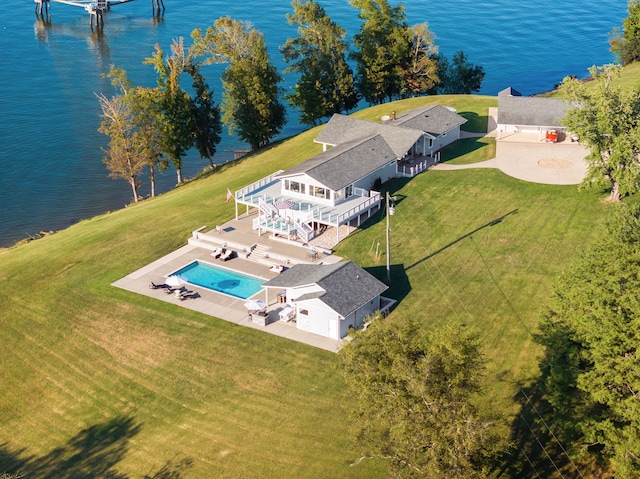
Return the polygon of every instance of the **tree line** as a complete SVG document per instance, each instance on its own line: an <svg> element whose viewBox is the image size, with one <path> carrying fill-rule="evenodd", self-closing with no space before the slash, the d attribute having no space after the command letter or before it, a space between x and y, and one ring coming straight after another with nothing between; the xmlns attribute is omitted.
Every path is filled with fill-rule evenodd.
<svg viewBox="0 0 640 479"><path fill-rule="evenodd" d="M115 96L98 95L103 114L99 130L110 137L104 160L111 177L126 180L131 187L134 199L138 200L139 178L143 171L147 171L151 184L151 195L155 196L155 175L173 165L177 174L177 184L182 183L182 161L189 149L196 148L202 158L208 160L211 168L223 125L254 149L266 145L281 132L286 122L286 111L282 99L299 112L302 124L315 125L334 114L353 110L361 100L374 104L425 94L455 93L468 94L479 90L485 74L482 67L471 64L463 51L456 52L450 61L439 52L427 23L409 26L404 5L391 6L387 0L351 0L351 5L358 10L362 24L351 45L346 36L346 31L329 17L322 5L314 0L292 0L293 12L286 15L287 23L297 26L297 36L286 40L279 50L288 65L283 73L296 73L297 79L290 92L284 92L281 84L284 80L270 59L263 34L254 28L251 23L222 16L205 30L195 29L191 35L193 43L187 48L182 38L173 42L168 56L158 45L145 63L153 66L157 76L157 87L149 88L133 85L123 69L113 67L107 75L116 89ZM212 91L202 73L202 67L211 64L227 65L221 76L223 90L221 105L215 105ZM191 81L191 93L181 84L187 75Z"/></svg>

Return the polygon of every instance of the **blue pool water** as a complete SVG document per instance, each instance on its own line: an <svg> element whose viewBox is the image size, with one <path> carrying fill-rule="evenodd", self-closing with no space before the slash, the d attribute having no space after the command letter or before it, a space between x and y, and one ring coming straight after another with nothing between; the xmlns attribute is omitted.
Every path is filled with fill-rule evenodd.
<svg viewBox="0 0 640 479"><path fill-rule="evenodd" d="M198 261L195 261L171 274L178 275L184 278L189 283L206 288L242 299L247 299L261 290L263 281L253 277L231 271Z"/></svg>

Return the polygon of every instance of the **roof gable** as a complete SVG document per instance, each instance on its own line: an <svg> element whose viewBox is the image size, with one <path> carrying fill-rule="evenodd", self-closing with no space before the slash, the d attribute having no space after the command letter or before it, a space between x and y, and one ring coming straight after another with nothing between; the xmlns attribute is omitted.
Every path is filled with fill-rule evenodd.
<svg viewBox="0 0 640 479"><path fill-rule="evenodd" d="M501 90L498 94L499 98L501 96L522 96L520 92L512 87L508 87L503 90Z"/></svg>
<svg viewBox="0 0 640 479"><path fill-rule="evenodd" d="M356 264L350 261L327 265L305 264L298 264L263 284L264 287L294 288L309 285L314 283L321 287L325 292L319 295L313 294L313 298L318 298L343 317L347 316L365 304L371 301L388 289L388 286L380 281Z"/></svg>
<svg viewBox="0 0 640 479"><path fill-rule="evenodd" d="M303 173L329 188L336 191L361 179L398 158L380 134L372 137L342 144L319 154L281 173L275 177L280 178Z"/></svg>

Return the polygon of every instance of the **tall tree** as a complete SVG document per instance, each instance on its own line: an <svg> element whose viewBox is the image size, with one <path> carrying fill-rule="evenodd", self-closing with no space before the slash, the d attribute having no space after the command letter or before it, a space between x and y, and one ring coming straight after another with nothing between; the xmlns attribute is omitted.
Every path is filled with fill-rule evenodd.
<svg viewBox="0 0 640 479"><path fill-rule="evenodd" d="M216 152L216 148L221 139L220 135L221 131L220 109L214 104L213 94L200 71L200 63L192 60L186 64L186 72L192 77L195 94L192 103L192 132L194 144L200 154L201 158L208 159L211 169L214 165L212 159Z"/></svg>
<svg viewBox="0 0 640 479"><path fill-rule="evenodd" d="M494 435L493 425L480 410L476 403L477 395L480 391L483 366L478 337L463 327L448 326L425 333L414 320L383 318L378 316L365 331L358 331L339 353L339 367L353 396L354 417L357 428L357 446L363 453L361 460L370 457L389 459L395 477L438 478L486 478L488 459L505 444Z"/></svg>
<svg viewBox="0 0 640 479"><path fill-rule="evenodd" d="M359 16L363 21L360 29L354 38L354 43L357 49L351 56L356 62L357 82L360 93L369 103L376 104L382 103L386 99L390 101L401 95L403 82L403 69L411 56L412 32L407 23L405 9L401 4L392 8L386 0L351 0L350 4L359 10Z"/></svg>
<svg viewBox="0 0 640 479"><path fill-rule="evenodd" d="M141 134L141 140L143 148L141 153L146 162L150 184L150 196L154 197L156 193L156 173L161 173L168 168L168 161L163 157L162 140L162 129L159 127L162 123L163 119L162 112L160 108L158 90L154 88L147 88L138 86L130 91L127 100L135 116L135 122L137 127Z"/></svg>
<svg viewBox="0 0 640 479"><path fill-rule="evenodd" d="M411 27L411 31L412 35L410 57L402 68L402 81L401 96L414 96L426 93L439 82L437 57L438 49L434 41L434 35L429 29L427 23L422 23Z"/></svg>
<svg viewBox="0 0 640 479"><path fill-rule="evenodd" d="M585 253L573 268L561 276L555 288L553 306L543 316L539 341L547 348L542 367L546 397L553 407L556 432L564 435L565 443L577 450L587 450L599 457L609 461L617 478L627 479L640 477L640 352L640 273L640 206L619 205L615 210L608 222L601 240Z"/></svg>
<svg viewBox="0 0 640 479"><path fill-rule="evenodd" d="M275 67L271 64L263 35L247 22L241 22L228 17L222 17L215 21L213 26L209 27L204 35L198 28L191 33L195 43L192 50L195 54L206 56L204 63L229 63L221 77L224 89L222 107L223 114L222 119L231 134L237 132L240 138L249 143L252 149L265 145L280 132L285 123L285 109L279 98L281 90L278 85L282 79Z"/></svg>
<svg viewBox="0 0 640 479"><path fill-rule="evenodd" d="M436 90L440 94L469 94L479 91L485 76L484 70L482 66L472 64L466 55L463 51L458 51L453 55L451 63L447 58L442 55L438 57L440 83Z"/></svg>
<svg viewBox="0 0 640 479"><path fill-rule="evenodd" d="M120 94L110 98L100 94L99 99L102 109L102 121L99 130L109 136L110 140L104 161L110 172L110 176L116 178L122 178L128 181L132 188L134 201L138 201L138 177L145 165L149 168L152 181L151 188L152 196L155 191L153 176L155 163L160 155L159 142L159 135L157 129L157 111L155 103L149 95L147 89L133 86L126 73L123 69L112 67L106 75Z"/></svg>
<svg viewBox="0 0 640 479"><path fill-rule="evenodd" d="M593 67L589 70L594 80L593 85L585 85L575 78L565 78L559 90L569 102L571 107L567 112L563 124L589 148L589 153L585 159L588 165L588 172L582 184L610 188L609 201L619 202L622 195L637 192L640 186L640 85L631 86L624 89L613 84L613 80L619 76L621 67L610 65L602 67Z"/></svg>
<svg viewBox="0 0 640 479"><path fill-rule="evenodd" d="M182 159L193 145L192 105L191 96L181 87L180 78L190 61L189 55L184 46L183 40L181 37L178 41L174 40L171 46L171 55L165 59L163 51L157 43L152 57L146 59L145 63L153 66L158 76L157 84L158 102L162 114L161 131L162 150L174 166L176 170L178 184L182 183Z"/></svg>
<svg viewBox="0 0 640 479"><path fill-rule="evenodd" d="M110 172L109 177L126 180L131 187L134 201L138 202L138 183L137 178L146 165L144 158L138 154L140 146L132 113L122 95L109 98L100 94L99 99L102 110L102 119L99 131L110 137L108 147L105 151L104 162Z"/></svg>
<svg viewBox="0 0 640 479"><path fill-rule="evenodd" d="M623 21L622 29L618 28L614 29L610 41L611 51L614 52L622 64L626 65L630 63L640 61L640 0L629 0L628 5L628 16Z"/></svg>
<svg viewBox="0 0 640 479"><path fill-rule="evenodd" d="M291 64L285 69L285 73L294 72L300 74L292 93L286 97L290 104L301 112L301 123L316 125L318 120L336 113L353 109L358 102L353 73L346 60L348 49L345 30L334 22L326 13L323 7L313 0L292 0L293 14L287 14L288 24L297 24L299 37L288 39L280 49L286 62Z"/></svg>

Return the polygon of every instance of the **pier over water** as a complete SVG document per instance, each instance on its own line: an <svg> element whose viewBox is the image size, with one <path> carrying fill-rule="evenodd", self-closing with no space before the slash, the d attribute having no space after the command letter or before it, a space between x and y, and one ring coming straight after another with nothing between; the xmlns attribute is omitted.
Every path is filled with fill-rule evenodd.
<svg viewBox="0 0 640 479"><path fill-rule="evenodd" d="M96 19L96 26L104 25L104 13L109 10L112 6L127 3L134 0L34 0L36 4L36 14L40 15L49 14L50 1L82 8L90 14L90 24L93 28L93 20ZM163 0L152 0L152 5L153 9L164 10L164 5Z"/></svg>

